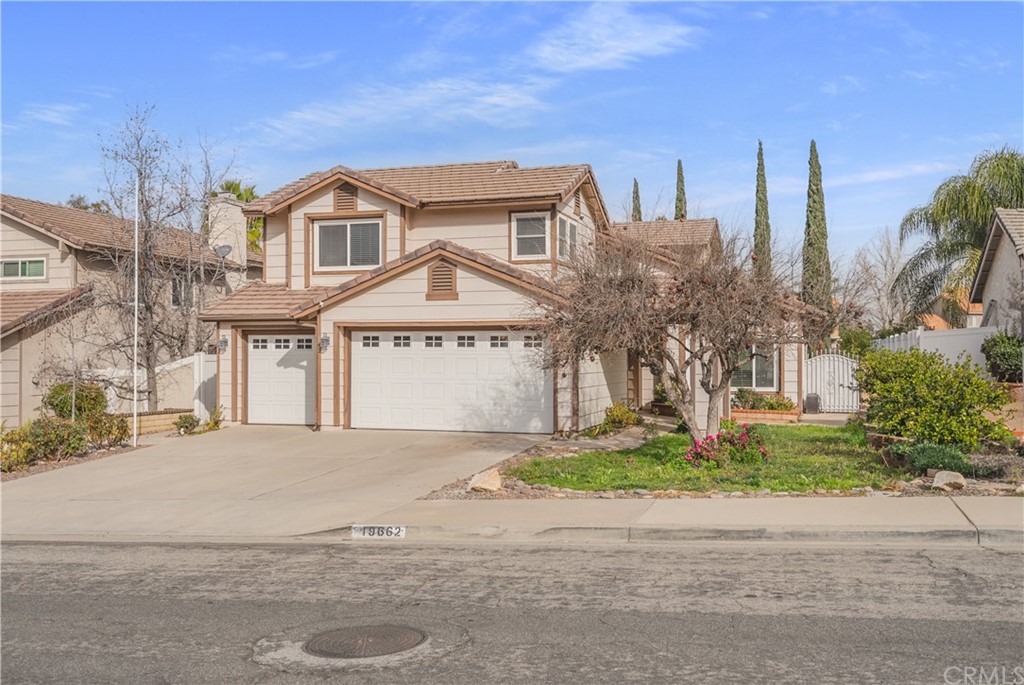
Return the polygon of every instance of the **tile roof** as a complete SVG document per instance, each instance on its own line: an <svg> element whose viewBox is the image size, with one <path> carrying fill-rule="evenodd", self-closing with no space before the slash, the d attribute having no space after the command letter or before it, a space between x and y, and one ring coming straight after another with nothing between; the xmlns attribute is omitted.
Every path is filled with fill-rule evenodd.
<svg viewBox="0 0 1024 685"><path fill-rule="evenodd" d="M506 262L454 243L443 240L436 240L370 271L332 287L300 289L293 290L284 285L269 285L258 283L244 287L212 307L205 310L200 317L204 320L266 319L266 320L299 318L322 302L339 295L436 251L444 251L471 261L485 268L501 273L536 289L557 296L560 292L554 283L543 278L517 268Z"/></svg>
<svg viewBox="0 0 1024 685"><path fill-rule="evenodd" d="M328 288L313 288L297 290L290 289L285 285L270 285L257 282L241 288L215 305L204 310L201 315L201 319L211 321L240 320L275 320L292 318L291 313L296 307L325 299Z"/></svg>
<svg viewBox="0 0 1024 685"><path fill-rule="evenodd" d="M412 206L484 203L490 202L564 199L591 171L589 165L572 165L520 168L514 160L471 163L355 170L341 166L308 175L266 195L246 206L246 214L266 213L340 173L400 199Z"/></svg>
<svg viewBox="0 0 1024 685"><path fill-rule="evenodd" d="M0 334L5 335L33 322L59 307L74 301L92 290L92 284L85 284L73 289L63 290L42 290L36 291L3 289L0 293Z"/></svg>
<svg viewBox="0 0 1024 685"><path fill-rule="evenodd" d="M111 215L93 212L4 194L0 203L4 212L57 236L71 245L81 249L105 249L128 250L133 248L134 222ZM162 256L174 259L185 259L198 254L195 243L196 233L179 228L167 227L158 232L159 244L157 249ZM215 261L219 259L210 249L206 258ZM263 258L257 253L250 253L261 264ZM238 266L234 261L224 260L229 266Z"/></svg>
<svg viewBox="0 0 1024 685"><path fill-rule="evenodd" d="M996 208L995 214L1006 229L1019 252L1024 252L1024 209L1016 209Z"/></svg>
<svg viewBox="0 0 1024 685"><path fill-rule="evenodd" d="M611 228L625 231L651 244L661 247L665 247L685 245L707 245L719 231L717 219L705 219L673 220L633 222L617 222L612 224Z"/></svg>

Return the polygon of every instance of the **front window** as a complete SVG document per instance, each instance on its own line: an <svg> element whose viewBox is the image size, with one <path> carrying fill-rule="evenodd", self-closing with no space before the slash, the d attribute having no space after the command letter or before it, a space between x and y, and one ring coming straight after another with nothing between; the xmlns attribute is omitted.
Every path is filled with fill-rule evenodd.
<svg viewBox="0 0 1024 685"><path fill-rule="evenodd" d="M575 258L577 242L578 224L563 217L559 217L558 222L558 258L564 260L570 260Z"/></svg>
<svg viewBox="0 0 1024 685"><path fill-rule="evenodd" d="M748 351L749 360L738 368L731 378L731 388L750 388L758 390L774 391L778 390L777 381L777 365L778 355L777 351L771 350L764 352L755 347Z"/></svg>
<svg viewBox="0 0 1024 685"><path fill-rule="evenodd" d="M543 258L548 257L548 214L541 212L517 214L512 216L512 232L513 258Z"/></svg>
<svg viewBox="0 0 1024 685"><path fill-rule="evenodd" d="M194 286L190 277L184 276L178 276L173 279L171 285L171 304L175 307L186 310L191 310L194 303Z"/></svg>
<svg viewBox="0 0 1024 685"><path fill-rule="evenodd" d="M23 278L26 279L40 279L45 278L45 259L39 258L33 259L15 259L2 261L2 278L7 279Z"/></svg>
<svg viewBox="0 0 1024 685"><path fill-rule="evenodd" d="M316 252L316 265L322 269L342 269L379 266L381 262L381 220L331 220L315 222Z"/></svg>

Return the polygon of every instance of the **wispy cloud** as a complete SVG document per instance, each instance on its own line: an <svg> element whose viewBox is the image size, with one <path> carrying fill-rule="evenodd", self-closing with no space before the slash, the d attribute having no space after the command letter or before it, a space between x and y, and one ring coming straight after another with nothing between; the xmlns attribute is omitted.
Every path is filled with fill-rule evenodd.
<svg viewBox="0 0 1024 685"><path fill-rule="evenodd" d="M338 55L337 51L325 51L302 55L293 55L287 52L278 50L260 51L252 48L232 45L214 54L211 58L217 62L246 66L259 66L278 65L286 68L300 70L313 68L326 65L334 61Z"/></svg>
<svg viewBox="0 0 1024 685"><path fill-rule="evenodd" d="M582 11L574 12L572 18L562 25L544 34L527 52L537 66L552 71L565 73L586 70L623 68L642 58L668 54L692 45L698 29L679 23L667 15L632 12L625 4L597 3Z"/></svg>
<svg viewBox="0 0 1024 685"><path fill-rule="evenodd" d="M57 103L53 104L30 104L23 110L22 115L24 119L61 126L69 126L73 124L78 113L88 108L87 105L75 103Z"/></svg>
<svg viewBox="0 0 1024 685"><path fill-rule="evenodd" d="M830 180L826 177L824 185L832 188L870 184L885 181L894 181L912 177L948 172L954 169L953 165L943 162L919 162L871 170L837 177Z"/></svg>
<svg viewBox="0 0 1024 685"><path fill-rule="evenodd" d="M860 78L850 75L845 75L841 77L827 82L821 87L820 91L825 94L833 96L855 92L861 92L865 90L864 84Z"/></svg>
<svg viewBox="0 0 1024 685"><path fill-rule="evenodd" d="M904 70L901 75L906 78L929 84L937 84L949 80L952 76L951 72L936 70Z"/></svg>
<svg viewBox="0 0 1024 685"><path fill-rule="evenodd" d="M352 132L385 128L398 124L408 127L421 128L468 121L482 123L497 127L512 127L524 124L537 112L545 108L539 97L540 93L550 87L550 82L540 79L517 82L493 82L462 78L445 78L411 85L384 87L377 85L356 88L337 99L312 102L278 116L254 123L251 128L261 133L265 144L287 142L299 145L317 143L326 131L341 130Z"/></svg>

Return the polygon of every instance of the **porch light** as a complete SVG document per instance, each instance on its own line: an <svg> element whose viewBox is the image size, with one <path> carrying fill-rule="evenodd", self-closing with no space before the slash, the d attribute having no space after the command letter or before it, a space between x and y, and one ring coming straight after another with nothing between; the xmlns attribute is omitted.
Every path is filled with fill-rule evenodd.
<svg viewBox="0 0 1024 685"><path fill-rule="evenodd" d="M222 335L219 339L217 345L219 352L223 353L227 351L228 347L228 338L226 335Z"/></svg>
<svg viewBox="0 0 1024 685"><path fill-rule="evenodd" d="M330 346L331 342L331 337L329 333L324 333L321 338L319 342L320 351L323 352L327 350Z"/></svg>

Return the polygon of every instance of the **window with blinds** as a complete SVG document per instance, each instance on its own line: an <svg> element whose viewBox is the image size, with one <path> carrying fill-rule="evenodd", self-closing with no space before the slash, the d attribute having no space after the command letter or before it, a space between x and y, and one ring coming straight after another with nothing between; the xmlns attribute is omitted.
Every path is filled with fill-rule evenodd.
<svg viewBox="0 0 1024 685"><path fill-rule="evenodd" d="M548 214L539 212L530 213L516 214L511 217L513 236L512 235L513 258L528 258L532 257L541 258L548 256Z"/></svg>
<svg viewBox="0 0 1024 685"><path fill-rule="evenodd" d="M380 220L362 221L329 220L315 223L316 247L316 265L321 269L343 268L374 267L381 265L381 224Z"/></svg>

